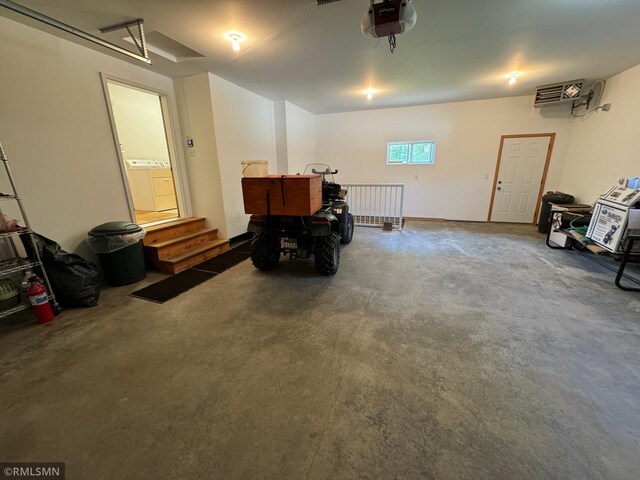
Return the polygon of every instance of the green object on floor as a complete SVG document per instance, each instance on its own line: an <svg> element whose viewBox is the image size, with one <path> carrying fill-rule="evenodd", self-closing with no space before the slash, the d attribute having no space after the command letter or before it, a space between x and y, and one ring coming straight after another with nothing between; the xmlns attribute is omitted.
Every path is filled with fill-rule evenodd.
<svg viewBox="0 0 640 480"><path fill-rule="evenodd" d="M572 220L568 229L568 230L575 231L582 235L583 237L579 240L583 243L588 244L593 244L593 242L590 238L586 237L586 236L588 229L588 225L584 225L574 226L574 222L578 220L582 220L583 217L579 217L579 218Z"/></svg>
<svg viewBox="0 0 640 480"><path fill-rule="evenodd" d="M20 303L20 293L14 282L9 279L0 280L0 311L8 310L16 306Z"/></svg>

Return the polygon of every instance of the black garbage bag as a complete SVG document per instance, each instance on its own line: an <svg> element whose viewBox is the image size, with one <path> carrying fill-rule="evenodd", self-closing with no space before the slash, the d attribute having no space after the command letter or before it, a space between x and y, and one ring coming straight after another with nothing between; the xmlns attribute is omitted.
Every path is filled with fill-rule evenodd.
<svg viewBox="0 0 640 480"><path fill-rule="evenodd" d="M96 265L87 261L78 255L64 251L56 242L38 234L34 234L37 247L52 288L57 300L62 307L92 307L98 304L100 289L100 278L99 271ZM21 238L29 258L34 259L35 257L31 243L24 234Z"/></svg>

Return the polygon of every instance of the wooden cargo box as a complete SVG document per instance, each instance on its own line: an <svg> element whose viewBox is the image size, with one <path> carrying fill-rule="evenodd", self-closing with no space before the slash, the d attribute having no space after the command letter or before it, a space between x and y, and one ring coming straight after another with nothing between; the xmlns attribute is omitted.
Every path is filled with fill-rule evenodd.
<svg viewBox="0 0 640 480"><path fill-rule="evenodd" d="M245 213L250 214L267 214L267 193L269 194L270 204L270 214L275 215L284 215L307 216L314 214L322 207L322 180L320 175L270 175L266 177L242 178L242 184Z"/></svg>

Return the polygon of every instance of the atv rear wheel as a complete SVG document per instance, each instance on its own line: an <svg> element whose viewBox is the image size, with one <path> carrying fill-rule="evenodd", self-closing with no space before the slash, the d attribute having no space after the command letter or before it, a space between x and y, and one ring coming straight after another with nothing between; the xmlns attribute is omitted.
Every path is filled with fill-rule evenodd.
<svg viewBox="0 0 640 480"><path fill-rule="evenodd" d="M254 237L251 247L251 259L255 268L262 271L272 270L278 266L280 258L280 251L273 249L273 242L266 236L261 235Z"/></svg>
<svg viewBox="0 0 640 480"><path fill-rule="evenodd" d="M314 253L315 267L318 272L322 275L328 276L336 273L338 269L340 256L340 236L336 233L331 233L330 235L323 237L317 239Z"/></svg>
<svg viewBox="0 0 640 480"><path fill-rule="evenodd" d="M346 224L344 226L344 230L340 242L342 244L349 244L353 238L354 228L354 219L352 214L348 212Z"/></svg>

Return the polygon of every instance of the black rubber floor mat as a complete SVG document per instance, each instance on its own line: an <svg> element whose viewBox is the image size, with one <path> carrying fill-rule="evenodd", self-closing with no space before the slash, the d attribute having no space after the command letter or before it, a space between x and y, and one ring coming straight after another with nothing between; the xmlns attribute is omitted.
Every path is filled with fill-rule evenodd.
<svg viewBox="0 0 640 480"><path fill-rule="evenodd" d="M158 303L163 303L212 278L216 276L216 273L189 269L129 294L132 296Z"/></svg>
<svg viewBox="0 0 640 480"><path fill-rule="evenodd" d="M238 248L234 248L226 252L211 259L194 266L192 269L195 270L209 272L219 274L245 260L250 256L250 252L248 249Z"/></svg>
<svg viewBox="0 0 640 480"><path fill-rule="evenodd" d="M232 249L232 251L239 251L249 253L251 252L251 240L247 240L231 245Z"/></svg>

